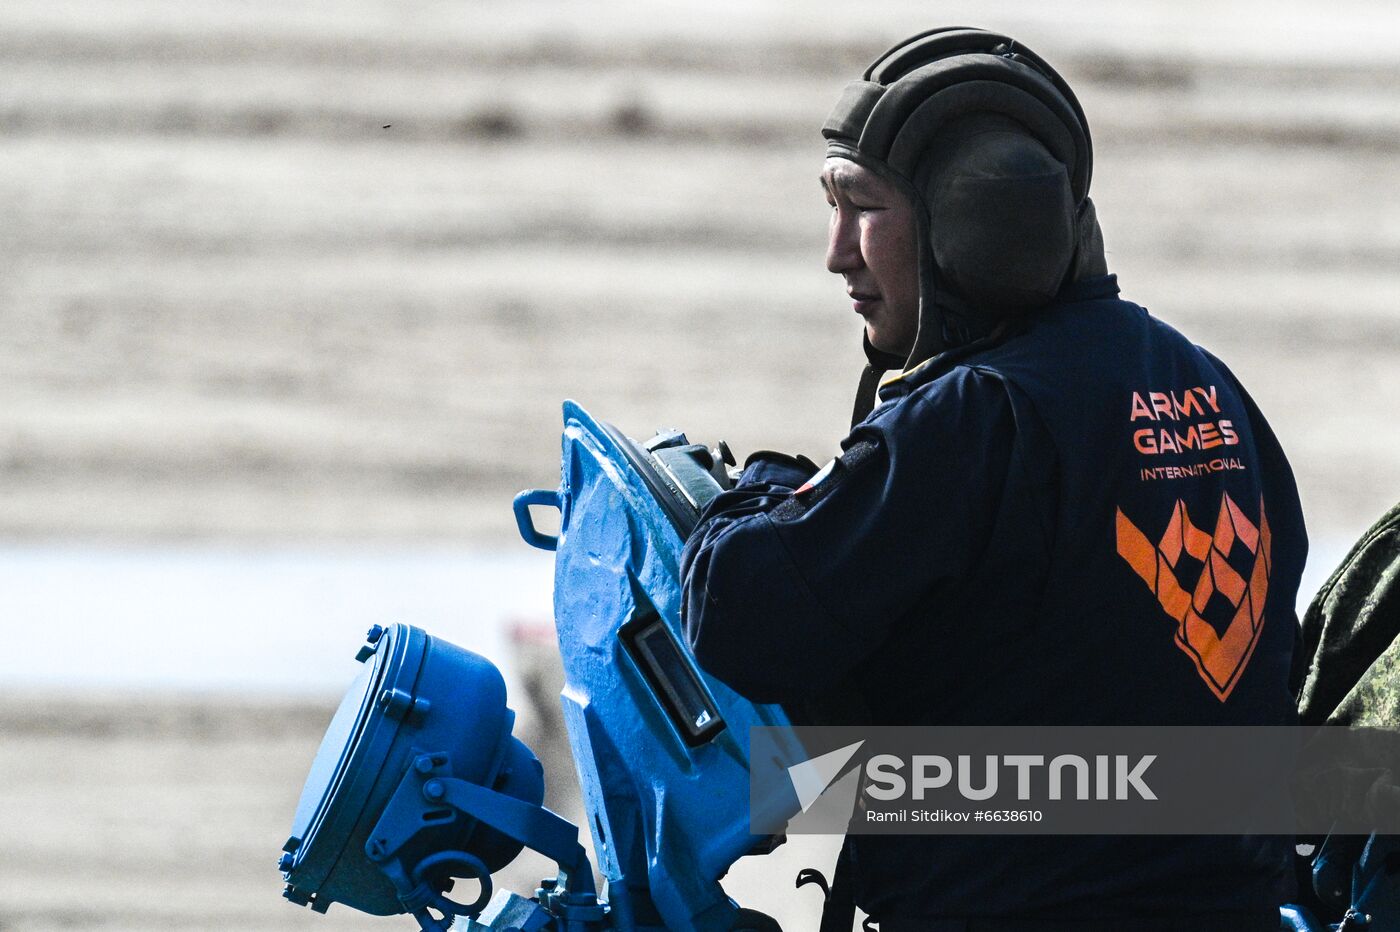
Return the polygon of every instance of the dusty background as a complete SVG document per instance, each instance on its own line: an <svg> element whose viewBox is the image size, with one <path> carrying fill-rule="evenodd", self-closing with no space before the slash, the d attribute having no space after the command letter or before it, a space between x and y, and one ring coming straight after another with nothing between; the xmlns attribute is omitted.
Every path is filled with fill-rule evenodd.
<svg viewBox="0 0 1400 932"><path fill-rule="evenodd" d="M1400 493L1400 21L1386 3L1081 2L1070 13L1034 3L846 4L470 2L362 0L5 0L0 18L0 539L6 548L417 545L430 542L494 551L517 546L506 502L516 489L553 483L560 399L572 396L637 435L668 423L743 451L766 445L826 458L841 435L859 366L858 323L822 262L825 208L816 186L820 123L842 85L888 43L926 26L961 20L1009 30L1058 65L1078 91L1096 137L1095 197L1124 292L1226 358L1270 417L1292 458L1319 550L1331 559ZM408 920L359 920L340 908L323 918L282 904L272 862L330 704L159 692L97 694L74 680L57 697L24 684L25 629L68 620L8 609L12 677L0 722L0 930L412 928ZM786 892L803 853L744 868L736 893L804 928L812 915ZM542 871L522 864L521 888Z"/></svg>

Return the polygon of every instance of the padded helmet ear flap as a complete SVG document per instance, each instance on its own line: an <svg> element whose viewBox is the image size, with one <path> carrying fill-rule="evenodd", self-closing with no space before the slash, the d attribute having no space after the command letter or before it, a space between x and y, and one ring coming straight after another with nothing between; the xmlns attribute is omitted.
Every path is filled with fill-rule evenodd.
<svg viewBox="0 0 1400 932"><path fill-rule="evenodd" d="M947 125L944 143L922 168L924 198L930 209L930 243L937 268L955 291L983 313L995 315L1038 306L1050 301L1063 284L1076 250L1075 210L1069 180L1061 160L1007 117L983 113Z"/></svg>

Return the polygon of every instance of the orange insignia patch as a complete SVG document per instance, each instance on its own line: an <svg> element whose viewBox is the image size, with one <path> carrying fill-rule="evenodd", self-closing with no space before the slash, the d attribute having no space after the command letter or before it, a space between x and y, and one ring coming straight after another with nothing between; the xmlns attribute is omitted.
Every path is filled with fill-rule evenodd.
<svg viewBox="0 0 1400 932"><path fill-rule="evenodd" d="M1194 526L1183 501L1177 501L1166 529L1155 544L1118 508L1116 518L1117 551L1157 597L1165 613L1177 623L1176 646L1192 658L1200 676L1220 701L1225 702L1246 668L1262 629L1271 562L1271 537L1261 498L1257 528L1228 495L1224 493L1212 535ZM1201 616L1210 600L1217 593L1228 602L1234 613L1222 634ZM1202 564L1198 576L1189 587L1178 578L1177 571L1183 552ZM1236 545L1255 557L1252 567L1246 575L1239 574L1228 560Z"/></svg>

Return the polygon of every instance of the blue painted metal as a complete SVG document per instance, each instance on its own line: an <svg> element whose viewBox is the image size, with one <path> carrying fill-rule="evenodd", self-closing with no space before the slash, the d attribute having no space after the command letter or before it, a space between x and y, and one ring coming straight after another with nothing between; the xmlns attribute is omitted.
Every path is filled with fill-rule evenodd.
<svg viewBox="0 0 1400 932"><path fill-rule="evenodd" d="M1330 926L1317 920L1305 907L1294 905L1283 905L1280 910L1280 927L1287 932L1331 932Z"/></svg>
<svg viewBox="0 0 1400 932"><path fill-rule="evenodd" d="M527 544L540 549L551 551L556 550L558 537L539 532L534 526L533 519L529 511L530 506L537 505L560 508L559 494L553 490L537 490L526 490L516 495L513 501L513 510L521 536Z"/></svg>
<svg viewBox="0 0 1400 932"><path fill-rule="evenodd" d="M487 660L405 625L373 628L356 657L366 666L347 693L312 766L281 862L288 899L323 911L334 901L374 914L412 913L425 932L443 932L459 917L473 930L726 932L751 921L724 892L718 880L738 858L772 841L750 834L749 728L787 724L780 707L754 705L698 670L680 632L678 564L683 539L724 479L724 461L675 430L639 445L566 402L561 488L521 493L513 505L522 536L530 545L556 551L555 609L566 684L562 701L596 852L610 901L600 904L577 828L540 806L544 787L537 759L510 734L513 721L499 672ZM491 899L491 874L514 858L524 844L556 860L560 876L544 881L533 902L501 890ZM755 800L772 825L796 814L796 795ZM453 877L476 877L483 890L471 904L454 903L444 893ZM560 508L560 534L543 534L535 528L528 509L542 504ZM797 744L774 753L802 759Z"/></svg>
<svg viewBox="0 0 1400 932"><path fill-rule="evenodd" d="M1373 834L1369 838L1354 871L1352 881L1352 915L1371 917L1385 917L1393 923L1400 914L1400 885L1396 879L1400 869L1400 838ZM1369 928L1377 929L1385 927L1379 924ZM1371 923L1369 918L1364 924Z"/></svg>
<svg viewBox="0 0 1400 932"><path fill-rule="evenodd" d="M570 401L565 403L560 491L561 527L557 543L554 605L565 678L564 712L601 872L607 878L612 927L621 930L663 927L674 932L729 930L738 910L717 881L737 859L766 840L749 834L748 728L788 724L779 706L753 704L695 667L680 628L679 560L688 505L677 496L658 495L658 475L645 476L637 461L647 454ZM670 694L646 664L660 656L684 695ZM701 709L694 722L682 715ZM773 805L792 805L791 795Z"/></svg>
<svg viewBox="0 0 1400 932"><path fill-rule="evenodd" d="M323 911L335 901L378 916L405 912L403 877L410 877L423 860L438 852L469 849L489 872L507 864L521 849L521 842L450 811L428 822L421 818L392 845L375 832L382 813L414 763L426 750L441 760L444 775L488 787L538 806L544 793L541 767L531 752L510 735L515 715L506 705L505 685L498 670L487 659L401 623L385 629L375 626L356 658L366 665L347 692L326 733L306 781L280 865L287 882L284 895L293 902Z"/></svg>
<svg viewBox="0 0 1400 932"><path fill-rule="evenodd" d="M512 738L494 788L457 777L448 754L435 752L418 755L402 777L370 833L365 853L393 883L401 906L418 920L422 932L447 932L456 916L475 917L493 900L491 874L513 858L523 844L555 860L560 872L551 889L557 888L562 908L544 905L546 913L561 918L585 918L600 928L607 910L596 899L592 871L575 826L539 805L543 789L538 762L524 745ZM463 905L446 897L447 877L476 878L481 886L474 902ZM435 825L448 824L457 816L465 817L462 823L475 829L452 837L432 833L429 847L422 843ZM492 838L515 843L504 859Z"/></svg>

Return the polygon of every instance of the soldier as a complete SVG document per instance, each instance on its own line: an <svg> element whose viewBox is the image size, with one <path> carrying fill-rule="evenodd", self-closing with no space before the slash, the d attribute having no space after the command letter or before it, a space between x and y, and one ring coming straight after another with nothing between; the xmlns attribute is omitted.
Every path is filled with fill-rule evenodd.
<svg viewBox="0 0 1400 932"><path fill-rule="evenodd" d="M820 471L801 458L763 452L750 457L738 486L714 500L687 544L682 566L686 633L702 666L752 700L783 703L798 721L820 723L996 725L1285 724L1296 719L1289 681L1298 629L1293 607L1307 541L1292 471L1266 421L1225 364L1119 294L1089 198L1092 146L1083 112L1065 81L1033 52L1006 36L956 27L918 35L883 54L844 94L827 123L822 185L832 209L827 266L842 277L863 324L867 366L842 454ZM1273 837L849 836L836 879L886 932L908 930L1272 930L1293 887L1290 839Z"/></svg>

